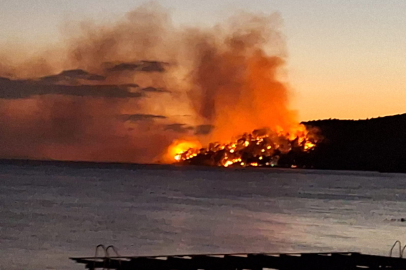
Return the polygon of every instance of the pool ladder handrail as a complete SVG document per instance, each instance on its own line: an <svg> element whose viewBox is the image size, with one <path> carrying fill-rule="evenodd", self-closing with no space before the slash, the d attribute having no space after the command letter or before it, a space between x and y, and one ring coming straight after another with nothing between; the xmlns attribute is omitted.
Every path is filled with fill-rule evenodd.
<svg viewBox="0 0 406 270"><path fill-rule="evenodd" d="M106 247L102 244L100 244L96 246L95 253L95 258L102 258L104 262L103 270L108 268L105 267L108 265L108 262L110 259L109 249L112 249L117 257L121 257L120 256L116 248L112 245L110 245ZM101 248L103 252L104 250L104 257L98 257L98 250ZM93 263L93 268L95 268L96 260ZM121 261L119 261L120 267L121 265Z"/></svg>
<svg viewBox="0 0 406 270"><path fill-rule="evenodd" d="M399 258L403 258L404 253L406 249L406 244L405 244L402 249L402 245L400 241L398 240L397 239L390 250L389 257L392 257L393 250L397 244L399 248Z"/></svg>

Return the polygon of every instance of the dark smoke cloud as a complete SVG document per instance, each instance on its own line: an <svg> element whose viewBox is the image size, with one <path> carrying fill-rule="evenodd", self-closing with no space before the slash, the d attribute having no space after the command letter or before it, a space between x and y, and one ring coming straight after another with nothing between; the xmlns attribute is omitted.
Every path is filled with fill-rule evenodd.
<svg viewBox="0 0 406 270"><path fill-rule="evenodd" d="M106 63L106 66L111 66L107 68L107 71L112 72L123 72L127 71L140 72L164 72L165 70L165 66L169 65L168 64L168 63L156 61L149 61L143 60L145 61L141 61L130 63L123 63L117 64L112 66L111 67L112 63Z"/></svg>
<svg viewBox="0 0 406 270"><path fill-rule="evenodd" d="M106 79L106 77L101 75L93 74L90 73L81 69L76 69L74 70L67 70L60 73L56 75L47 76L40 78L41 81L53 83L70 83L77 82L77 80L94 81L102 81Z"/></svg>
<svg viewBox="0 0 406 270"><path fill-rule="evenodd" d="M276 16L253 16L249 14L241 14L240 16L232 19L229 25L219 26L217 31L195 31L194 38L189 40L194 67L191 73L192 89L189 93L189 97L196 112L206 123L214 126L211 135L213 141L226 141L258 128L269 128L273 130L281 129L287 132L296 128L298 124L295 112L289 108L290 88L280 77L285 61L285 56L283 38L279 31L279 24L280 18Z"/></svg>
<svg viewBox="0 0 406 270"><path fill-rule="evenodd" d="M214 126L212 125L198 125L195 130L195 134L198 135L207 135L211 133L211 132L214 128Z"/></svg>
<svg viewBox="0 0 406 270"><path fill-rule="evenodd" d="M212 28L175 28L167 12L155 4L148 4L130 12L122 19L111 25L98 25L91 22L83 22L74 27L64 29L63 48L52 48L34 58L21 59L22 51L5 56L0 47L0 158L16 157L73 160L148 162L157 161L173 141L188 137L196 140L215 134L229 135L235 131L250 131L268 124L276 125L284 122L282 118L288 114L286 88L277 79L275 75L284 62L278 51L270 57L263 49L281 48L277 20L273 17L242 14L229 22L220 24ZM12 59L9 55L14 55L20 59ZM190 115L185 121L184 115ZM233 131L228 134L225 129Z"/></svg>
<svg viewBox="0 0 406 270"><path fill-rule="evenodd" d="M70 160L110 161L133 162L148 162L157 161L165 148L169 144L176 138L175 134L164 132L165 123L156 123L155 120L170 121L166 116L142 114L122 115L117 119L121 109L127 103L125 99L94 98L84 97L47 95L34 97L29 99L0 100L0 156L11 158L26 158ZM154 147L150 146L149 142L154 142Z"/></svg>
<svg viewBox="0 0 406 270"><path fill-rule="evenodd" d="M129 85L65 85L44 83L43 80L38 81L36 80L13 80L0 77L0 99L20 99L29 98L34 96L51 95L60 95L84 97L94 97L117 98L139 98L145 95L141 92L132 92Z"/></svg>
<svg viewBox="0 0 406 270"><path fill-rule="evenodd" d="M192 132L196 135L206 135L210 134L214 127L213 125L203 125L191 126L186 124L178 123L173 123L175 124L170 124L165 126L165 130L169 130L182 134L189 134Z"/></svg>
<svg viewBox="0 0 406 270"><path fill-rule="evenodd" d="M159 93L169 93L171 92L165 89L152 87L147 87L142 89L140 89L144 92Z"/></svg>
<svg viewBox="0 0 406 270"><path fill-rule="evenodd" d="M194 127L179 123L173 123L175 124L170 124L165 126L165 130L170 130L179 133L184 134L194 130Z"/></svg>
<svg viewBox="0 0 406 270"><path fill-rule="evenodd" d="M125 121L137 122L138 121L149 121L159 119L167 119L167 117L163 115L144 114L123 114L125 115L121 115L120 118Z"/></svg>

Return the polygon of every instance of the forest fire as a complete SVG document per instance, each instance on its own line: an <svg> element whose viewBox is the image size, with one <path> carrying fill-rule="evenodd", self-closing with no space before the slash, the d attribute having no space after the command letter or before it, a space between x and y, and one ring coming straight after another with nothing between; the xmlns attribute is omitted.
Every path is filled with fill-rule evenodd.
<svg viewBox="0 0 406 270"><path fill-rule="evenodd" d="M176 162L185 164L230 167L250 167L267 166L271 167L283 165L279 163L280 158L289 154L294 155L298 153L303 156L315 149L318 139L315 133L307 131L304 125L299 125L297 132L289 134L281 132L275 132L267 129L255 130L251 133L244 134L235 140L227 143L210 143L208 147L204 148L197 148L191 147L187 149L183 148L188 144L184 141L172 149L183 149L174 154L173 158ZM289 165L289 167L297 168L297 161L293 160L288 164L284 163L283 166Z"/></svg>
<svg viewBox="0 0 406 270"><path fill-rule="evenodd" d="M0 121L0 157L14 158L149 163L182 163L229 167L236 166L284 166L288 164L300 167L299 159L304 154L311 153L317 142L299 122L298 112L290 107L290 98L295 92L290 86L286 68L287 53L279 14L260 14L238 13L212 27L203 26L181 27L173 24L167 11L151 4L135 9L116 22L108 25L82 23L66 32L66 41L51 54L46 51L40 58L10 59L8 55L22 55L21 51L5 55L0 51L0 117L8 121Z"/></svg>

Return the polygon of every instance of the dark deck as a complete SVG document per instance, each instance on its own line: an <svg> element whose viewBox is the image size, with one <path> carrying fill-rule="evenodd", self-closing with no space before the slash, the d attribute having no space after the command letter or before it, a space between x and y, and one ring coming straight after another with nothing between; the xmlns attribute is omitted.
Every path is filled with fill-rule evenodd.
<svg viewBox="0 0 406 270"><path fill-rule="evenodd" d="M278 254L225 254L203 255L182 255L160 256L146 256L142 257L136 256L104 257L70 258L79 264L83 264L88 269L106 269L129 270L196 270L200 269L217 270L240 270L244 269L261 270L265 268L285 270L294 270L303 269L320 270L324 269L333 270L356 269L390 269L395 270L406 269L406 259L362 254L348 252L350 253L300 253Z"/></svg>

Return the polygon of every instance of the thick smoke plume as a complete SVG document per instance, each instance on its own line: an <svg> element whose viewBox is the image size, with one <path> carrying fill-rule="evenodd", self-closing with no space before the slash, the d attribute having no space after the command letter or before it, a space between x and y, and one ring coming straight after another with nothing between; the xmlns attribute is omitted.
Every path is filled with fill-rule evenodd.
<svg viewBox="0 0 406 270"><path fill-rule="evenodd" d="M154 5L146 5L128 13L126 17L111 25L100 25L90 22L83 22L77 25L71 24L63 30L65 37L60 48L52 48L33 57L23 58L24 51L0 53L0 158L21 158L132 162L146 162L171 161L162 157L169 145L178 140L196 141L195 145L212 141L228 140L245 132L263 128L288 132L298 124L294 113L289 108L289 90L286 83L282 81L285 56L283 37L280 32L280 18L275 14L270 16L246 14L240 14L213 27L200 28L175 27L166 11Z"/></svg>
<svg viewBox="0 0 406 270"><path fill-rule="evenodd" d="M192 72L192 89L190 96L196 111L203 120L215 127L209 139L223 141L253 130L265 128L280 129L287 131L297 124L294 113L288 107L289 92L286 84L281 81L280 75L284 62L283 41L277 27L277 17L259 17L243 14L241 16L232 20L230 26L223 28L223 32L210 32L199 35L194 39L194 64Z"/></svg>

